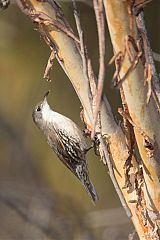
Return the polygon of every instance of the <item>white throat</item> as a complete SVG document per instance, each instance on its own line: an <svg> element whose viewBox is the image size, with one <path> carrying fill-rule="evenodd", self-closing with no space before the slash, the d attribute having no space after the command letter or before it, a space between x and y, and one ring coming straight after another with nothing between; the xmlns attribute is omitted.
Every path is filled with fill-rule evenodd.
<svg viewBox="0 0 160 240"><path fill-rule="evenodd" d="M51 109L47 102L43 105L42 113L42 117L44 120L45 121L49 122L53 121L53 115L54 113Z"/></svg>

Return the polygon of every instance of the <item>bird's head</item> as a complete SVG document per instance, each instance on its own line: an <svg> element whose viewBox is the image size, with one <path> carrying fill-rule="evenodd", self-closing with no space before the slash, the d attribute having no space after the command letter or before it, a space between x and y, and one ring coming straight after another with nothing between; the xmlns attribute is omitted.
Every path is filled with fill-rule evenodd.
<svg viewBox="0 0 160 240"><path fill-rule="evenodd" d="M46 120L47 116L47 115L50 110L50 108L47 101L47 97L50 91L47 91L43 98L43 100L38 103L33 110L32 115L33 119L35 123L38 127L41 127L47 119Z"/></svg>

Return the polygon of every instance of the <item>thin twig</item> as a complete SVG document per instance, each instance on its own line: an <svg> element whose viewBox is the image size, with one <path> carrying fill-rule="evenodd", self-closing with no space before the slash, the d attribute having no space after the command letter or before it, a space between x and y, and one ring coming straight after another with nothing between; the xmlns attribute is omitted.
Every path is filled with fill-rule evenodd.
<svg viewBox="0 0 160 240"><path fill-rule="evenodd" d="M94 101L97 89L96 82L96 78L94 73L93 70L92 66L91 61L92 60L88 59L88 75L90 87L91 92L92 96L92 101L93 99L92 104L93 105L94 105Z"/></svg>
<svg viewBox="0 0 160 240"><path fill-rule="evenodd" d="M152 1L153 0L143 0L139 1L140 0L134 2L134 8L136 12L137 13L143 9L146 5Z"/></svg>
<svg viewBox="0 0 160 240"><path fill-rule="evenodd" d="M115 177L115 176L112 163L110 158L109 153L107 148L106 143L103 138L102 135L99 134L99 140L102 147L105 159L106 162L108 167L109 173L111 179L115 189L118 195L122 205L124 208L128 217L131 218L132 215L130 210L129 207L128 207L122 192L121 191L120 187L119 186Z"/></svg>
<svg viewBox="0 0 160 240"><path fill-rule="evenodd" d="M39 24L43 24L47 26L50 26L48 25L55 27L63 32L71 38L77 43L79 44L80 42L76 35L67 27L59 21L54 19L50 17L46 14L42 12L37 14L36 12L35 14L33 10L31 14L30 15L30 16L34 22Z"/></svg>
<svg viewBox="0 0 160 240"><path fill-rule="evenodd" d="M98 115L100 108L101 99L102 95L104 81L105 73L105 29L104 22L103 5L103 1L101 0L93 0L94 8L96 19L98 32L99 44L99 67L98 82L97 93L95 97L96 97L96 105L94 111L93 124L93 128L91 136L92 139L94 139L95 131Z"/></svg>
<svg viewBox="0 0 160 240"><path fill-rule="evenodd" d="M84 77L86 80L87 81L88 81L88 77L87 62L87 56L84 42L83 33L80 20L79 14L77 8L76 1L74 0L72 0L74 12L74 16L75 20L78 33L80 42L80 52L82 60L83 68L83 73Z"/></svg>
<svg viewBox="0 0 160 240"><path fill-rule="evenodd" d="M86 82L90 85L88 94L89 94L90 102L92 105L93 99L93 94L91 88L91 81L89 75L90 71L88 63L89 61L87 50L87 49L84 42L83 31L81 25L80 18L77 7L76 2L75 0L72 0L74 12L74 16L78 33L79 37L80 44L80 48L79 46L78 49L82 59L82 63L83 75ZM86 125L88 130L91 131L92 127L92 120L91 121L90 123L86 121L85 122ZM94 116L90 116L91 118L92 119L93 117ZM85 112L84 110L84 114L85 116Z"/></svg>
<svg viewBox="0 0 160 240"><path fill-rule="evenodd" d="M123 85L122 84L125 80L136 67L138 65L140 57L141 57L142 53L141 52L136 55L134 60L126 72L122 78L120 78L120 79L114 86L114 87L119 88Z"/></svg>
<svg viewBox="0 0 160 240"><path fill-rule="evenodd" d="M51 82L50 77L50 73L52 69L53 65L53 60L54 62L55 56L54 51L51 51L50 57L49 57L45 71L43 78L50 82Z"/></svg>

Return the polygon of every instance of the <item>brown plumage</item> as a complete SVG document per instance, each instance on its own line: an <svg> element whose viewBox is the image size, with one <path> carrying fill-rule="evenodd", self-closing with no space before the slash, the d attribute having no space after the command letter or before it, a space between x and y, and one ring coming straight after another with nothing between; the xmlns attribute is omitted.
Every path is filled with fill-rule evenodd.
<svg viewBox="0 0 160 240"><path fill-rule="evenodd" d="M58 113L53 111L48 104L47 99L48 91L44 98L35 108L32 115L33 119L36 124L43 132L47 139L47 141L50 146L60 159L65 165L81 182L85 188L87 192L95 203L98 199L96 191L92 183L89 178L88 168L87 164L86 155L88 147L83 133L75 123L70 119Z"/></svg>

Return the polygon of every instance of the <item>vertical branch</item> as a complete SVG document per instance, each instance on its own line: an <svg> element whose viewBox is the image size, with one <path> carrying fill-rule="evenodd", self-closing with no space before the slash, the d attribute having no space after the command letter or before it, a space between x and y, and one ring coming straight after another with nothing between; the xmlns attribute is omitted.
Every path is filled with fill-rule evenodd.
<svg viewBox="0 0 160 240"><path fill-rule="evenodd" d="M97 24L98 33L99 45L99 67L98 82L97 93L95 97L96 97L96 105L94 110L93 123L93 128L92 132L91 137L93 140L95 133L95 129L97 121L98 115L100 108L101 99L102 95L104 81L105 73L105 31L104 22L103 5L103 1L101 0L93 0L94 7Z"/></svg>
<svg viewBox="0 0 160 240"><path fill-rule="evenodd" d="M153 53L151 48L150 43L149 41L147 32L144 19L144 13L145 12L141 11L140 12L136 17L136 22L138 30L139 33L142 39L143 45L143 49L145 57L145 61L147 65L151 67L152 83L154 90L158 99L159 105L160 103L160 80L158 75L156 69L154 61Z"/></svg>
<svg viewBox="0 0 160 240"><path fill-rule="evenodd" d="M87 65L86 54L84 41L82 28L81 25L78 11L77 7L76 2L75 0L72 0L73 5L74 15L75 20L78 33L80 41L80 52L82 60L83 68L83 74L87 81L88 81L88 76Z"/></svg>
<svg viewBox="0 0 160 240"><path fill-rule="evenodd" d="M118 184L114 173L113 166L112 161L111 163L110 155L107 149L106 142L102 136L103 135L99 135L100 147L101 147L103 152L103 156L101 156L101 158L105 158L104 159L107 164L109 172L109 175L116 191L119 197L121 203L123 207L126 212L126 213L129 218L133 215L132 214L126 202L122 192Z"/></svg>
<svg viewBox="0 0 160 240"><path fill-rule="evenodd" d="M73 4L74 11L74 15L76 23L78 33L80 40L80 53L82 58L83 66L83 72L84 76L88 81L88 82L90 85L90 89L93 101L93 105L94 103L94 102L96 94L96 81L94 73L92 67L90 59L88 58L86 46L85 47L83 36L83 32L81 26L79 15L77 10L77 6L75 0L72 0ZM132 215L130 210L126 202L122 192L119 186L115 176L112 163L108 149L107 150L108 145L102 136L102 134L98 134L98 138L100 143L99 145L99 149L101 157L107 165L108 166L109 174L109 175L121 202L125 210L128 217L131 217ZM105 73L104 72L103 68L101 69L102 73L99 74L101 74ZM102 85L102 90L103 88L103 83ZM102 91L101 94L102 96Z"/></svg>
<svg viewBox="0 0 160 240"><path fill-rule="evenodd" d="M122 83L125 99L127 103L129 114L135 134L135 138L141 158L142 164L142 174L140 178L144 188L138 187L137 188L138 178L135 179L135 184L138 195L138 199L136 207L136 216L133 214L133 221L138 233L140 239L154 239L158 240L160 235L159 230L160 223L159 219L160 203L160 172L159 168L160 158L160 132L158 132L160 117L152 94L148 102L147 101L147 97L148 91L147 87L144 83L146 79L144 79L144 68L143 61L139 61L137 65ZM131 33L131 31L129 19L128 4L135 1L104 0L107 21L113 47L115 53L118 53L124 49L124 41ZM126 73L127 69L129 69L132 63L129 55L126 54L119 73L121 79ZM139 39L139 29L137 29L135 18L133 16L132 37L136 43ZM135 53L134 46L130 44L130 51L133 57ZM144 51L142 57L146 57ZM147 61L149 56L147 52ZM146 44L146 51L148 47ZM150 66L151 68L151 61Z"/></svg>

